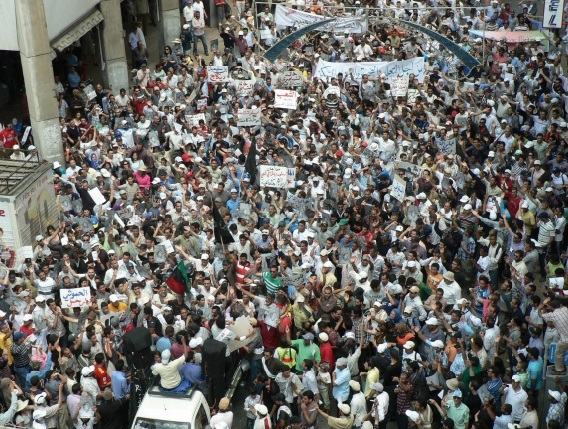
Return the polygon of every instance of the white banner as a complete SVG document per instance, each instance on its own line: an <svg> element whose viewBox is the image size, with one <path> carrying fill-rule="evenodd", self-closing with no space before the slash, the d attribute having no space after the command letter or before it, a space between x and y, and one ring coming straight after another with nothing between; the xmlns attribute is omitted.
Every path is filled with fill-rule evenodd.
<svg viewBox="0 0 568 429"><path fill-rule="evenodd" d="M405 195L406 187L406 183L400 176L396 175L395 174L394 179L392 185L392 190L390 193L391 196L401 202L403 201Z"/></svg>
<svg viewBox="0 0 568 429"><path fill-rule="evenodd" d="M301 28L314 23L328 19L327 17L305 12L290 8L277 4L275 14L275 25L289 27L297 26ZM318 31L331 32L342 34L346 31L350 33L364 33L367 29L366 21L364 16L359 17L343 18L338 18L323 27L318 28Z"/></svg>
<svg viewBox="0 0 568 429"><path fill-rule="evenodd" d="M237 121L237 126L254 126L261 125L261 108L255 109L239 109L237 113L238 118Z"/></svg>
<svg viewBox="0 0 568 429"><path fill-rule="evenodd" d="M436 144L439 151L441 153L445 155L451 154L455 154L456 152L456 141L455 139L451 139L449 140L445 140L437 141Z"/></svg>
<svg viewBox="0 0 568 429"><path fill-rule="evenodd" d="M275 89L275 100L274 107L277 108L289 109L293 110L297 109L297 94L295 91L291 90Z"/></svg>
<svg viewBox="0 0 568 429"><path fill-rule="evenodd" d="M269 186L267 187L288 188L288 167L268 166L259 166L259 177L260 187Z"/></svg>
<svg viewBox="0 0 568 429"><path fill-rule="evenodd" d="M343 73L344 77L348 78L352 74L354 79L360 79L365 73L371 78L378 78L384 74L386 83L390 83L391 77L409 77L412 73L422 83L425 75L424 58L420 57L402 61L386 62L337 63L320 60L317 65L314 77L324 79L337 77L339 73Z"/></svg>
<svg viewBox="0 0 568 429"><path fill-rule="evenodd" d="M209 82L214 83L222 83L228 81L228 66L208 66L207 69Z"/></svg>
<svg viewBox="0 0 568 429"><path fill-rule="evenodd" d="M391 76L390 81L390 95L393 97L405 97L407 93L409 85L409 79L406 77Z"/></svg>
<svg viewBox="0 0 568 429"><path fill-rule="evenodd" d="M237 95L242 96L247 95L251 95L254 89L254 85L255 81L251 80L235 80L235 88Z"/></svg>
<svg viewBox="0 0 568 429"><path fill-rule="evenodd" d="M284 88L291 88L301 86L303 86L303 81L302 74L300 71L291 70L285 71L280 74L278 80L278 86Z"/></svg>
<svg viewBox="0 0 568 429"><path fill-rule="evenodd" d="M551 28L558 29L562 27L563 7L564 1L558 0L545 0L544 4L543 27L546 28Z"/></svg>
<svg viewBox="0 0 568 429"><path fill-rule="evenodd" d="M61 308L66 308L81 307L90 305L91 295L89 287L79 287L81 288L67 289L60 289Z"/></svg>
<svg viewBox="0 0 568 429"><path fill-rule="evenodd" d="M193 127L194 126L199 126L199 121L202 120L206 122L205 114L203 113L199 113L201 114L191 115L186 115L185 118L188 125L189 126Z"/></svg>

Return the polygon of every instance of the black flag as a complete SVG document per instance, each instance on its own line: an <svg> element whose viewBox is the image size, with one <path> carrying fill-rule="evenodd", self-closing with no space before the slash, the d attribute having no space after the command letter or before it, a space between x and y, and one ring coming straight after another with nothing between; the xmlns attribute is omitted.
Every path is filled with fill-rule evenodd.
<svg viewBox="0 0 568 429"><path fill-rule="evenodd" d="M233 237L228 228L221 214L214 204L212 212L214 223L214 232L216 241L221 243L226 244L234 242Z"/></svg>
<svg viewBox="0 0 568 429"><path fill-rule="evenodd" d="M257 165L256 158L257 150L255 140L255 136L252 136L251 146L250 146L249 150L245 164L245 169L249 176L251 185L254 185L256 180Z"/></svg>

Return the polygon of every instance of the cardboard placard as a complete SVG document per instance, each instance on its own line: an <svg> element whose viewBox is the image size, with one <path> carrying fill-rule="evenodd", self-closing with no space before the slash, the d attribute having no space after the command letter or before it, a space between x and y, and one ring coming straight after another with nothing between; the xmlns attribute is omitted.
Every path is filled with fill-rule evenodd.
<svg viewBox="0 0 568 429"><path fill-rule="evenodd" d="M237 126L257 126L261 125L261 108L255 109L239 109L237 113L238 118L237 121Z"/></svg>
<svg viewBox="0 0 568 429"><path fill-rule="evenodd" d="M81 307L90 305L91 295L89 287L80 287L82 288L66 289L60 289L61 308L66 308Z"/></svg>

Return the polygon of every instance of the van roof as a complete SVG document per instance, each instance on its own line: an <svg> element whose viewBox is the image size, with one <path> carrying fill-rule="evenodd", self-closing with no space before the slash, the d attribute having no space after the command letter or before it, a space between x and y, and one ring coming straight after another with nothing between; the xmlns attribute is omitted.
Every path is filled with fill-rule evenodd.
<svg viewBox="0 0 568 429"><path fill-rule="evenodd" d="M189 422L193 416L187 412L191 410L192 413L196 413L201 404L208 408L205 398L201 392L190 388L187 394L174 394L162 392L154 384L147 392L141 403L136 415L136 419L140 418L181 422Z"/></svg>

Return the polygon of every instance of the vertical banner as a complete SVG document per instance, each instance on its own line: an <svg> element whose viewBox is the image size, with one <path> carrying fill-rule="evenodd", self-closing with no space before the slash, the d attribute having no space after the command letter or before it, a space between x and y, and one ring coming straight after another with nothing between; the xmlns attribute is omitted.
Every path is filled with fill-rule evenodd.
<svg viewBox="0 0 568 429"><path fill-rule="evenodd" d="M563 7L564 1L558 0L545 0L544 4L543 27L544 28L558 29L562 27Z"/></svg>

